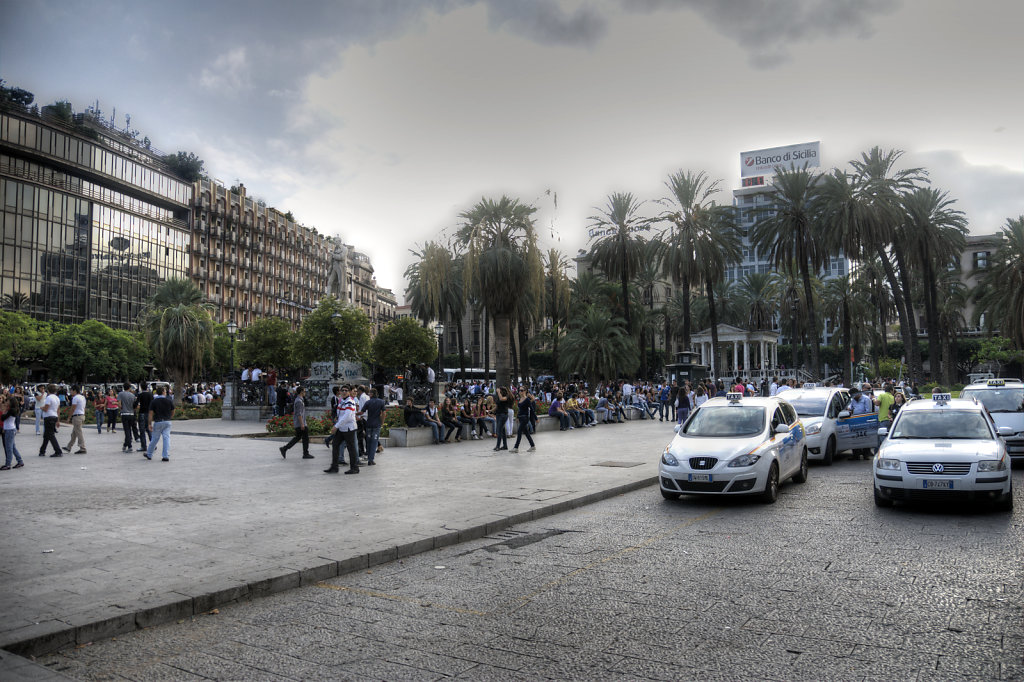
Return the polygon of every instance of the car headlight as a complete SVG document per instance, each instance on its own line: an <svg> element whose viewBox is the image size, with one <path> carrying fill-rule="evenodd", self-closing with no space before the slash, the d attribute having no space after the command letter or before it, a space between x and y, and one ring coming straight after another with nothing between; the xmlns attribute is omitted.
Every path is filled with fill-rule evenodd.
<svg viewBox="0 0 1024 682"><path fill-rule="evenodd" d="M748 453L740 456L731 461L728 465L728 467L748 467L753 465L760 459L760 455Z"/></svg>
<svg viewBox="0 0 1024 682"><path fill-rule="evenodd" d="M900 460L889 458L878 458L876 467L879 469L890 470L900 470L901 466Z"/></svg>
<svg viewBox="0 0 1024 682"><path fill-rule="evenodd" d="M999 460L983 460L978 462L978 472L983 472L1002 471L1006 469L1006 464L1004 459Z"/></svg>
<svg viewBox="0 0 1024 682"><path fill-rule="evenodd" d="M815 435L820 433L822 427L822 423L818 422L810 425L806 427L806 435Z"/></svg>
<svg viewBox="0 0 1024 682"><path fill-rule="evenodd" d="M678 466L679 464L677 459L670 451L669 447L666 447L664 451L661 459L662 463L668 466Z"/></svg>

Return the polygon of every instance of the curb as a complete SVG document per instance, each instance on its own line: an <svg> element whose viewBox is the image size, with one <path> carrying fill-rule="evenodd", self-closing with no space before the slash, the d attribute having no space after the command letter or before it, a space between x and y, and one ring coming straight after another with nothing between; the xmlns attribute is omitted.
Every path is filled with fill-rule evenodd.
<svg viewBox="0 0 1024 682"><path fill-rule="evenodd" d="M399 559L484 537L512 526L565 512L657 484L658 477L654 476L559 502L498 520L339 560L325 560L321 563L293 569L268 569L246 581L228 581L197 586L197 593L172 592L128 608L109 607L106 613L83 617L83 622L52 620L26 628L19 634L11 633L12 641L0 641L0 648L20 656L40 656L71 646L80 645L177 620L203 614L218 606L245 601L322 581Z"/></svg>

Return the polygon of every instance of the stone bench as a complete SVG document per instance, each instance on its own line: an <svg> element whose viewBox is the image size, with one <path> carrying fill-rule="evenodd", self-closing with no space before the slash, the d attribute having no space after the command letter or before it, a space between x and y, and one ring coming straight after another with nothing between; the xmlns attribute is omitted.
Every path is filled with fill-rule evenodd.
<svg viewBox="0 0 1024 682"><path fill-rule="evenodd" d="M428 427L409 428L405 427L392 427L389 432L389 447L410 447L433 444L432 430ZM557 430L559 426L558 420L545 415L539 415L536 427L537 432ZM464 424L461 428L459 434L461 438L468 440L470 436L469 426Z"/></svg>

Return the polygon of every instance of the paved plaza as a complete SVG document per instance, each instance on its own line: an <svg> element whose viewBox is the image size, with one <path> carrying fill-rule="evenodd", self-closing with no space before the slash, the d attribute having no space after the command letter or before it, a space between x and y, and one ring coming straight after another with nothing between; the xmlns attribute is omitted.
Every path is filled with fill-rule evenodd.
<svg viewBox="0 0 1024 682"><path fill-rule="evenodd" d="M311 444L315 459L303 460L297 447L283 460L278 451L282 439L226 438L261 431L259 424L213 420L175 422L170 462L146 461L139 452L121 454L122 434L87 431L88 454L37 458L40 441L30 423L23 424L18 442L27 466L0 475L0 505L8 528L0 563L5 588L0 595L0 648L34 655L207 611L220 603L273 593L400 557L479 537L502 528L653 483L657 457L672 435L669 423L638 422L540 435L536 453L494 453L492 440L388 450L357 476L327 475L328 448Z"/></svg>

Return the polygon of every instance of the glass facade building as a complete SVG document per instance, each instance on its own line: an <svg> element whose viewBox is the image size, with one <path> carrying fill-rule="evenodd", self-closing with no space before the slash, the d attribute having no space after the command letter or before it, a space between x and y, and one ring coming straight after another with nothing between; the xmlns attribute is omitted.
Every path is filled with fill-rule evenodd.
<svg viewBox="0 0 1024 682"><path fill-rule="evenodd" d="M191 184L179 179L153 154L129 141L119 141L101 127L71 126L21 111L0 111L0 206L2 213L0 291L8 305L38 318L73 324L93 318L115 328L133 328L153 287L169 277L187 277L189 266Z"/></svg>

